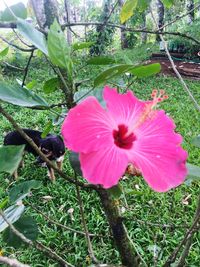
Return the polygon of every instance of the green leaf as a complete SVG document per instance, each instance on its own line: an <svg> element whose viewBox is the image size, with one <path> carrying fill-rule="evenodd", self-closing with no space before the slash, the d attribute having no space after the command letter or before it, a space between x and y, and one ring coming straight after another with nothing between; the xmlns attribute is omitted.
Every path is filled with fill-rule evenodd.
<svg viewBox="0 0 200 267"><path fill-rule="evenodd" d="M11 174L15 173L14 172L18 167L22 159L23 154L24 150L24 145L20 146L4 146L0 147L0 173L5 172Z"/></svg>
<svg viewBox="0 0 200 267"><path fill-rule="evenodd" d="M20 2L14 5L9 6L11 7L5 9L2 13L0 17L0 20L3 21L16 21L18 16L18 18L26 19L27 17L27 10L25 6L22 2ZM14 15L12 14L13 12L14 14Z"/></svg>
<svg viewBox="0 0 200 267"><path fill-rule="evenodd" d="M141 66L136 67L129 71L131 73L135 75L136 77L141 78L147 77L153 75L154 75L160 72L161 68L161 65L158 63L154 63L152 64Z"/></svg>
<svg viewBox="0 0 200 267"><path fill-rule="evenodd" d="M24 217L21 217L18 221L14 223L14 227L27 238L30 240L34 241L37 239L38 233L38 228L36 222L32 217L28 216ZM8 227L4 233L3 234L3 241L7 243L8 246L11 246L15 248L19 248L23 243L23 241Z"/></svg>
<svg viewBox="0 0 200 267"><path fill-rule="evenodd" d="M116 62L112 57L100 56L96 56L98 57L94 57L88 60L86 63L90 65L107 65L116 63Z"/></svg>
<svg viewBox="0 0 200 267"><path fill-rule="evenodd" d="M122 186L118 184L118 185L112 187L108 189L108 191L112 196L114 199L119 199L123 193Z"/></svg>
<svg viewBox="0 0 200 267"><path fill-rule="evenodd" d="M81 42L79 43L74 43L72 46L74 51L88 48L94 44L94 42Z"/></svg>
<svg viewBox="0 0 200 267"><path fill-rule="evenodd" d="M82 176L82 174L81 167L79 159L79 154L71 151L69 153L69 160L72 167L75 172L81 176Z"/></svg>
<svg viewBox="0 0 200 267"><path fill-rule="evenodd" d="M56 78L52 78L46 81L45 82L43 86L43 89L44 93L48 94L53 92L56 91L56 90L59 86L60 83L58 78L54 77Z"/></svg>
<svg viewBox="0 0 200 267"><path fill-rule="evenodd" d="M95 78L94 83L94 87L96 87L115 77L117 77L128 71L129 69L133 67L133 65L125 64L121 65L118 65L110 68L104 71L99 75Z"/></svg>
<svg viewBox="0 0 200 267"><path fill-rule="evenodd" d="M18 19L17 22L17 28L22 36L25 38L32 44L39 49L45 54L48 55L47 44L44 34L37 30L29 23L24 20L20 19Z"/></svg>
<svg viewBox="0 0 200 267"><path fill-rule="evenodd" d="M69 45L68 45L64 34L61 28L56 19L55 19L53 24L51 26L48 35L48 50L49 56L53 64L54 64L61 68L66 69L67 69L69 75L72 76L72 62L70 54L70 49Z"/></svg>
<svg viewBox="0 0 200 267"><path fill-rule="evenodd" d="M120 14L120 20L122 24L126 22L132 15L133 17L133 15L138 3L138 0L126 0L126 1L122 7Z"/></svg>
<svg viewBox="0 0 200 267"><path fill-rule="evenodd" d="M186 179L185 182L186 185L190 185L193 181L200 181L200 167L194 165L189 163L187 163L186 166L187 166L188 174Z"/></svg>
<svg viewBox="0 0 200 267"><path fill-rule="evenodd" d="M103 93L103 89L98 88L93 90L92 91L87 89L83 89L78 91L74 94L74 101L77 103L79 103L89 96L95 96L98 100L100 104L104 107L106 106L106 104L104 100L102 95Z"/></svg>
<svg viewBox="0 0 200 267"><path fill-rule="evenodd" d="M0 54L0 59L1 59L7 55L9 51L9 47L7 47L1 51Z"/></svg>
<svg viewBox="0 0 200 267"><path fill-rule="evenodd" d="M8 208L4 211L4 214L8 221L12 224L18 220L24 211L25 207L21 202L20 205L13 205ZM4 231L8 226L8 225L5 221L1 215L0 216L0 232Z"/></svg>
<svg viewBox="0 0 200 267"><path fill-rule="evenodd" d="M10 202L14 203L15 202L21 200L21 196L27 195L32 189L37 189L41 187L42 183L41 181L35 180L32 180L28 181L22 182L18 184L13 186L11 190L10 190L8 194L9 196Z"/></svg>
<svg viewBox="0 0 200 267"><path fill-rule="evenodd" d="M26 84L26 88L31 89L37 85L37 81L36 80L32 80L32 81Z"/></svg>
<svg viewBox="0 0 200 267"><path fill-rule="evenodd" d="M48 108L48 105L46 101L42 98L34 93L33 91L25 89L25 88L18 85L15 86L6 84L4 82L0 82L0 100L16 105L21 106L35 108L39 109Z"/></svg>
<svg viewBox="0 0 200 267"><path fill-rule="evenodd" d="M200 148L200 135L196 137L192 140L192 144L195 145L195 146Z"/></svg>
<svg viewBox="0 0 200 267"><path fill-rule="evenodd" d="M7 197L6 197L3 199L4 200L0 202L0 209L4 209L4 208L7 204L9 202L9 198Z"/></svg>
<svg viewBox="0 0 200 267"><path fill-rule="evenodd" d="M161 0L166 8L170 8L174 3L174 0Z"/></svg>
<svg viewBox="0 0 200 267"><path fill-rule="evenodd" d="M41 137L44 138L47 136L53 127L52 121L49 121L46 125L42 133Z"/></svg>
<svg viewBox="0 0 200 267"><path fill-rule="evenodd" d="M139 0L138 3L137 8L139 11L140 12L144 12L146 10L150 3L150 0Z"/></svg>

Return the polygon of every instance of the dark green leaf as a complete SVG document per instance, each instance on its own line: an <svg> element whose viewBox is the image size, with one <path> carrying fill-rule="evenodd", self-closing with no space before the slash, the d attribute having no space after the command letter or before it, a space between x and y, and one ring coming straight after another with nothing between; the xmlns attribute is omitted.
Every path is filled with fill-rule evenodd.
<svg viewBox="0 0 200 267"><path fill-rule="evenodd" d="M21 2L20 2L16 4L11 6L10 7L5 9L2 13L0 17L0 20L3 21L16 21L18 16L18 18L26 19L27 17L27 11L25 5ZM14 15L12 14L13 12L14 14Z"/></svg>
<svg viewBox="0 0 200 267"><path fill-rule="evenodd" d="M75 50L79 50L83 49L88 48L92 45L95 43L94 42L83 42L79 43L74 43L72 47L73 47L73 50L77 51Z"/></svg>
<svg viewBox="0 0 200 267"><path fill-rule="evenodd" d="M161 0L163 3L165 7L169 8L174 4L174 0Z"/></svg>
<svg viewBox="0 0 200 267"><path fill-rule="evenodd" d="M60 67L60 68L67 69L69 75L72 76L72 62L70 54L70 49L69 45L68 45L64 34L61 28L56 19L55 19L54 23L51 26L48 35L48 50L49 56L53 64L54 64Z"/></svg>
<svg viewBox="0 0 200 267"><path fill-rule="evenodd" d="M107 65L116 63L116 62L113 58L104 56L97 56L99 57L94 57L88 60L86 63L90 65Z"/></svg>
<svg viewBox="0 0 200 267"><path fill-rule="evenodd" d="M122 186L118 184L119 185L113 186L113 187L108 189L109 193L111 194L114 199L119 199L123 193Z"/></svg>
<svg viewBox="0 0 200 267"><path fill-rule="evenodd" d="M42 133L41 137L44 138L47 136L53 127L52 121L49 121L46 125Z"/></svg>
<svg viewBox="0 0 200 267"><path fill-rule="evenodd" d="M18 167L22 159L23 154L24 150L24 145L20 146L4 146L0 147L0 173L5 172L11 174L15 173L14 172Z"/></svg>
<svg viewBox="0 0 200 267"><path fill-rule="evenodd" d="M200 147L200 135L196 137L192 140L192 144L196 146L196 147Z"/></svg>
<svg viewBox="0 0 200 267"><path fill-rule="evenodd" d="M133 17L133 15L138 3L138 0L126 0L126 1L123 6L120 13L120 19L122 24L126 22L132 15Z"/></svg>
<svg viewBox="0 0 200 267"><path fill-rule="evenodd" d="M129 69L133 67L133 65L125 64L121 65L118 65L110 68L104 71L99 75L95 78L94 83L94 87L96 87L115 77L117 77L128 71Z"/></svg>
<svg viewBox="0 0 200 267"><path fill-rule="evenodd" d="M25 207L21 202L20 205L13 205L8 208L4 211L4 214L8 221L12 224L18 220L24 211ZM8 226L7 224L1 215L0 216L0 232L1 232L7 228Z"/></svg>
<svg viewBox="0 0 200 267"><path fill-rule="evenodd" d="M147 8L150 3L150 0L139 0L138 3L137 8L139 11L140 12L144 12Z"/></svg>
<svg viewBox="0 0 200 267"><path fill-rule="evenodd" d="M5 57L8 53L9 51L9 47L7 47L1 51L0 54L0 58L1 58Z"/></svg>
<svg viewBox="0 0 200 267"><path fill-rule="evenodd" d="M20 218L17 222L14 223L14 227L27 238L30 240L34 241L37 239L38 233L38 228L36 222L32 217L28 216ZM19 248L23 243L23 241L15 234L13 232L10 228L9 226L3 234L3 241L7 243L8 246L11 246L15 248Z"/></svg>
<svg viewBox="0 0 200 267"><path fill-rule="evenodd" d="M32 44L39 49L45 54L48 55L47 45L46 40L44 34L37 30L29 23L24 20L20 19L18 19L17 22L17 28L24 38L25 38Z"/></svg>
<svg viewBox="0 0 200 267"><path fill-rule="evenodd" d="M56 78L52 78L46 81L45 82L43 87L43 91L47 94L51 93L55 91L56 91L56 90L59 86L59 79L55 77Z"/></svg>
<svg viewBox="0 0 200 267"><path fill-rule="evenodd" d="M187 163L188 174L186 180L185 179L185 184L189 185L194 181L200 181L200 167L194 165L189 163Z"/></svg>
<svg viewBox="0 0 200 267"><path fill-rule="evenodd" d="M22 182L18 184L13 186L11 190L9 192L9 198L11 203L15 202L19 200L21 196L27 195L32 189L37 189L41 187L42 183L41 181L35 180L32 180L28 181Z"/></svg>
<svg viewBox="0 0 200 267"><path fill-rule="evenodd" d="M136 67L130 70L129 72L135 75L136 77L141 78L147 77L153 75L154 75L160 72L161 68L161 65L158 63L154 63L152 64L141 66Z"/></svg>
<svg viewBox="0 0 200 267"><path fill-rule="evenodd" d="M102 87L101 89L97 88L99 89L95 89L91 91L92 90L84 89L80 90L74 94L74 100L77 104L78 103L82 101L89 96L95 96L98 100L100 104L104 107L106 106L106 104L104 100L102 95L103 91Z"/></svg>
<svg viewBox="0 0 200 267"><path fill-rule="evenodd" d="M42 98L30 90L28 90L18 85L15 86L6 84L4 82L0 82L0 100L16 105L21 106L30 107L34 107L40 109L44 108L48 108L48 105L46 101Z"/></svg>
<svg viewBox="0 0 200 267"><path fill-rule="evenodd" d="M70 163L74 171L81 176L82 176L81 166L80 163L79 158L79 154L74 152L70 151L69 158Z"/></svg>

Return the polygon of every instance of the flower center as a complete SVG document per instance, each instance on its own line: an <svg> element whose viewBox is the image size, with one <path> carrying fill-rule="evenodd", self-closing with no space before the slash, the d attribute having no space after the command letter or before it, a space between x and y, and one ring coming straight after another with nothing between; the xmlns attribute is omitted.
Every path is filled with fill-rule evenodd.
<svg viewBox="0 0 200 267"><path fill-rule="evenodd" d="M122 124L123 125L118 125L118 130L113 130L114 143L119 147L125 149L131 149L134 141L136 140L136 135L135 137L134 133L131 133L127 135L128 131L128 127Z"/></svg>

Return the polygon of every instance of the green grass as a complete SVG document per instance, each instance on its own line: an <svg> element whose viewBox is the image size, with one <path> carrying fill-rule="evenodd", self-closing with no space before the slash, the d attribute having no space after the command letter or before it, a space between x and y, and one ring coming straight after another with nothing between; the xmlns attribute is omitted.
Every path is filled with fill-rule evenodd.
<svg viewBox="0 0 200 267"><path fill-rule="evenodd" d="M154 265L152 245L158 246L161 250L157 266L162 266L167 257L173 250L183 237L186 225L190 225L196 206L196 199L199 193L199 185L194 183L190 187L183 185L164 194L157 193L151 190L141 177L134 178L130 177L122 182L125 192L128 205L124 212L125 223L136 248L149 267ZM36 168L33 164L33 156L27 155L25 161L25 168L19 171L20 176L19 182L32 179L41 180L43 184L42 188L34 190L33 194L28 200L34 206L53 219L62 224L78 230L82 230L79 207L77 201L75 187L64 180L58 177L55 184L51 184L46 175L46 170L42 168ZM141 99L149 99L152 89L165 89L170 98L159 105L174 119L177 126L176 130L181 133L184 138L183 146L189 153L188 162L200 165L199 150L191 144L192 138L199 134L199 116L177 79L169 77L158 76L140 80L135 80L130 88ZM58 226L51 224L27 204L26 214L31 214L37 221L39 228L39 235L38 240L50 247L65 259L76 266L88 266L86 259L88 255L87 245L84 236L73 232L67 231ZM90 232L98 235L92 238L92 243L95 255L101 263L120 263L119 255L111 238L109 229L97 195L93 192L80 191L84 202L87 224ZM52 115L45 111L31 110L6 104L2 104L6 109L17 121L23 127L43 129L48 120ZM33 248L22 247L17 250L7 246L0 238L0 248L3 249L5 255L11 255L28 264L35 267L44 266L58 266L55 262ZM53 72L48 69L46 62L40 63L40 59L34 58L27 80L37 79L36 91L51 103L61 102L62 95L58 92L46 96L42 91L42 83L53 76ZM192 248L187 260L188 266L199 266L200 258L199 234L194 237ZM13 184L12 178L6 175L0 175L0 200L6 196L9 189ZM77 72L77 79L92 78L103 68L95 67L86 67ZM1 117L0 124L0 143L2 143L4 134L12 129L6 119ZM16 77L22 79L24 73L18 73L5 70L5 80L14 84ZM199 83L194 81L186 81L196 98L200 103ZM138 62L147 58L143 55L138 57L138 51L133 50L133 59ZM73 175L66 155L64 170L67 174ZM75 209L72 221L67 211L71 208ZM188 206L183 204L183 198L190 195ZM120 202L120 207L126 207L123 197ZM173 225L175 228L163 228L164 224ZM44 195L53 197L48 201L43 200ZM92 82L89 82L82 87L90 88ZM54 132L59 133L59 127L55 127ZM115 55L120 58L120 54Z"/></svg>

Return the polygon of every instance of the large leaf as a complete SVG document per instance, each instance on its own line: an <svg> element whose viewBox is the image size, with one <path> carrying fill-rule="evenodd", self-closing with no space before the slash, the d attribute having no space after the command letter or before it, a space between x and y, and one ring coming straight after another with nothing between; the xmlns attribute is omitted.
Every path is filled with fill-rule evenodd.
<svg viewBox="0 0 200 267"><path fill-rule="evenodd" d="M37 189L41 187L42 183L41 181L37 180L32 180L28 181L22 182L18 184L13 186L11 190L9 192L9 198L11 203L15 202L19 200L21 196L27 195L32 189Z"/></svg>
<svg viewBox="0 0 200 267"><path fill-rule="evenodd" d="M112 58L114 57L102 56L96 56L98 57L94 57L88 60L86 63L90 65L107 65L111 64L116 63L115 59Z"/></svg>
<svg viewBox="0 0 200 267"><path fill-rule="evenodd" d="M72 46L74 51L88 48L95 43L93 42L82 42L78 43L74 43Z"/></svg>
<svg viewBox="0 0 200 267"><path fill-rule="evenodd" d="M189 163L187 163L188 174L187 179L186 178L185 184L189 185L194 181L200 181L200 167L194 165Z"/></svg>
<svg viewBox="0 0 200 267"><path fill-rule="evenodd" d="M7 55L9 51L9 47L7 47L1 51L0 54L0 59L1 59Z"/></svg>
<svg viewBox="0 0 200 267"><path fill-rule="evenodd" d="M49 56L53 64L54 64L61 68L66 69L67 69L68 73L70 76L71 78L72 72L72 63L70 55L70 49L69 45L68 45L64 34L61 28L56 19L55 19L53 24L51 26L48 35L48 50Z"/></svg>
<svg viewBox="0 0 200 267"><path fill-rule="evenodd" d="M22 2L20 2L16 4L11 6L8 8L7 8L1 13L0 18L1 21L16 21L18 16L18 18L26 19L27 17L27 10L25 6ZM12 14L13 12L14 14L14 15Z"/></svg>
<svg viewBox="0 0 200 267"><path fill-rule="evenodd" d="M100 104L104 107L106 106L106 104L104 100L102 94L103 94L103 90L102 88L100 89L99 88L92 90L84 89L77 91L74 95L74 100L77 104L78 103L82 101L89 96L95 96L98 100Z"/></svg>
<svg viewBox="0 0 200 267"><path fill-rule="evenodd" d="M38 228L36 222L32 217L28 216L20 218L17 222L14 223L14 227L27 238L30 240L34 241L37 239L38 233ZM8 246L13 246L11 247L19 248L23 243L23 241L15 234L13 232L10 228L9 226L3 234L3 238L4 242L6 242Z"/></svg>
<svg viewBox="0 0 200 267"><path fill-rule="evenodd" d="M123 65L118 65L110 68L104 71L99 75L95 78L94 83L94 87L96 87L115 77L117 77L126 72L130 69L133 68L133 65L121 64Z"/></svg>
<svg viewBox="0 0 200 267"><path fill-rule="evenodd" d="M19 205L13 205L9 207L9 208L4 211L4 214L7 220L12 224L18 220L24 211L25 207L22 203ZM0 216L0 232L1 232L7 228L8 226L8 225L5 221L1 215Z"/></svg>
<svg viewBox="0 0 200 267"><path fill-rule="evenodd" d="M161 65L158 63L154 63L152 64L141 66L136 67L129 71L131 73L135 75L136 77L141 78L147 77L153 75L154 75L160 72L161 68Z"/></svg>
<svg viewBox="0 0 200 267"><path fill-rule="evenodd" d="M125 23L132 15L133 17L133 15L138 3L138 0L126 0L126 1L123 6L120 13L120 17L121 23Z"/></svg>
<svg viewBox="0 0 200 267"><path fill-rule="evenodd" d="M46 81L45 82L43 86L43 91L47 94L51 93L55 91L56 91L56 90L59 86L59 80L56 76L55 78L52 78Z"/></svg>
<svg viewBox="0 0 200 267"><path fill-rule="evenodd" d="M195 146L200 148L200 135L196 137L192 140L192 144L195 145Z"/></svg>
<svg viewBox="0 0 200 267"><path fill-rule="evenodd" d="M163 3L165 7L169 8L174 4L174 0L161 0Z"/></svg>
<svg viewBox="0 0 200 267"><path fill-rule="evenodd" d="M47 45L46 40L44 34L37 30L29 23L24 20L20 19L18 19L17 22L17 28L21 34L25 38L32 44L39 49L45 54L48 55Z"/></svg>
<svg viewBox="0 0 200 267"><path fill-rule="evenodd" d="M5 172L11 174L15 173L14 172L18 167L22 159L24 149L24 145L20 146L4 146L0 147L0 173Z"/></svg>
<svg viewBox="0 0 200 267"><path fill-rule="evenodd" d="M16 105L20 106L29 107L34 107L38 109L48 108L48 105L46 101L42 98L34 93L33 91L29 90L26 89L18 85L14 86L13 85L9 85L3 82L0 82L0 100Z"/></svg>
<svg viewBox="0 0 200 267"><path fill-rule="evenodd" d="M69 158L70 163L74 171L81 176L82 176L81 166L80 163L79 158L79 154L74 152L70 151Z"/></svg>

